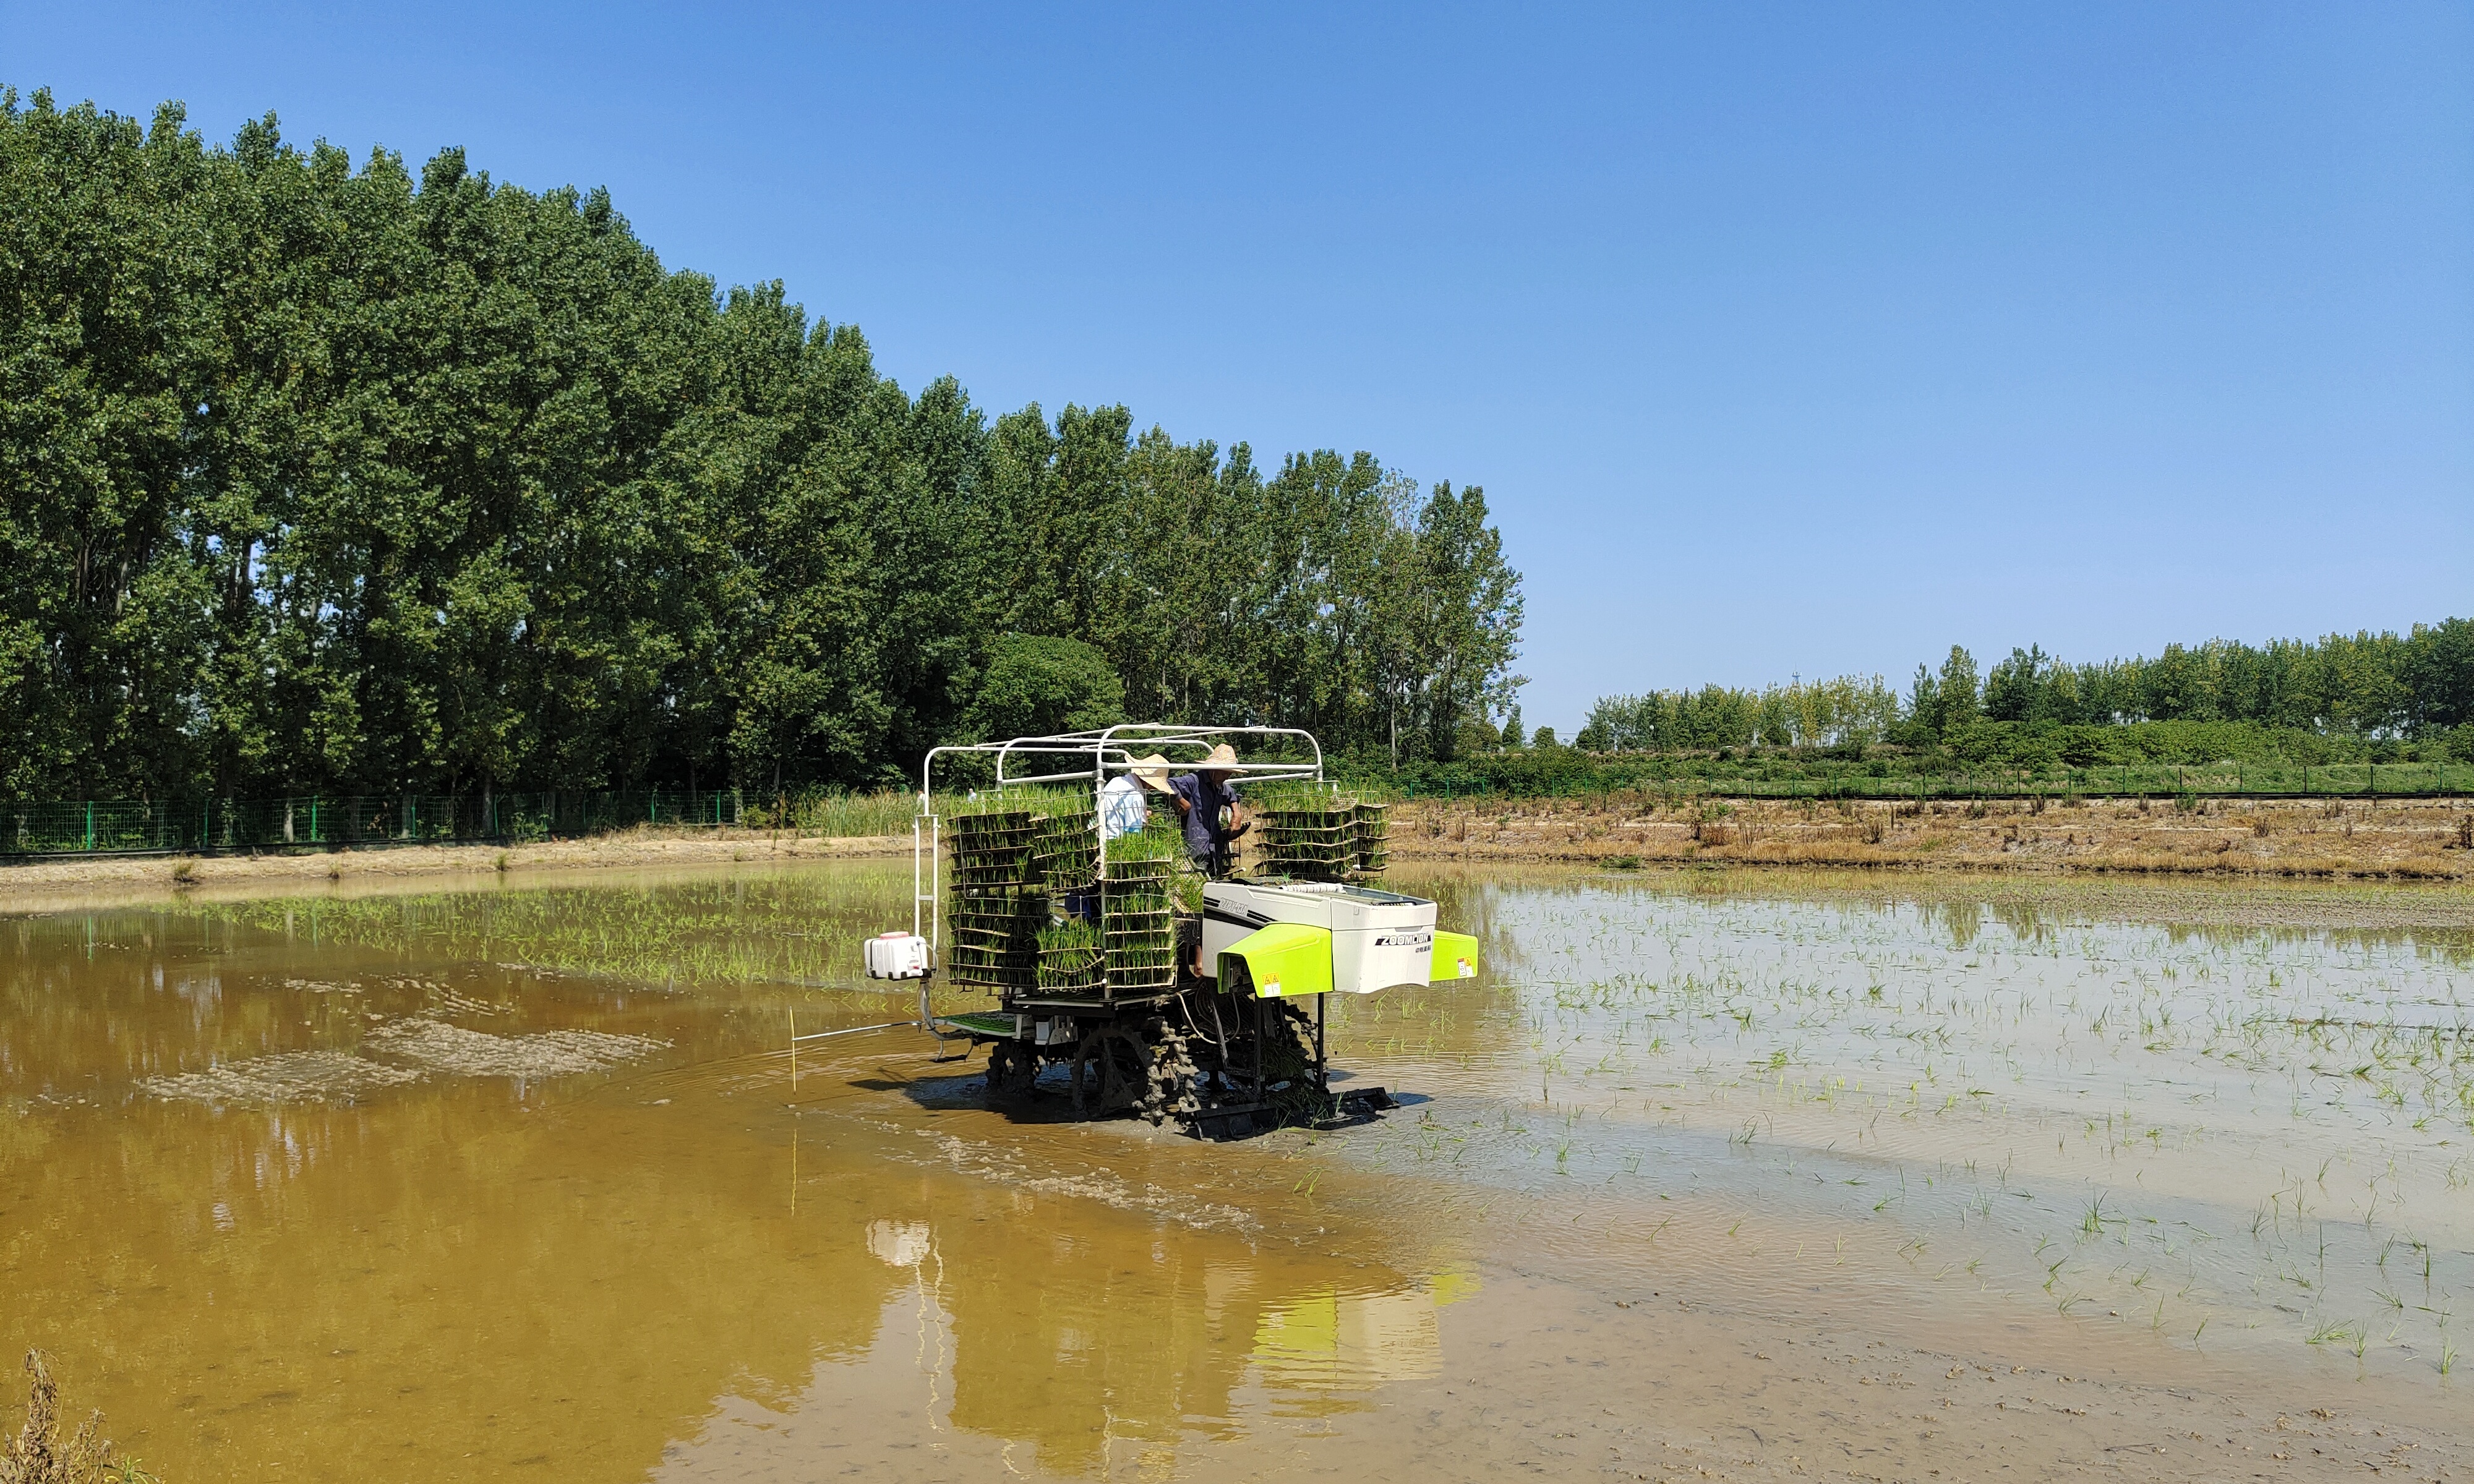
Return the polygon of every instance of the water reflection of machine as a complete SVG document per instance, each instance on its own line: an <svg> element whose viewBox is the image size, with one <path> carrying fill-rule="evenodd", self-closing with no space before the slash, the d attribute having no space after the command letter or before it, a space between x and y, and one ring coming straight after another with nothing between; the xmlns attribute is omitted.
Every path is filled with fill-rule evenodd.
<svg viewBox="0 0 2474 1484"><path fill-rule="evenodd" d="M1392 1105L1381 1088L1332 1092L1324 1052L1324 999L1475 973L1475 939L1437 930L1435 902L1372 886L1385 865L1382 805L1350 798L1325 780L1320 743L1297 729L1127 724L1104 729L932 750L924 761L914 849L913 928L868 941L868 971L877 977L920 979L921 1019L943 1037L989 1047L989 1090L1031 1095L1045 1072L1062 1070L1075 1113L1087 1118L1132 1111L1210 1137L1237 1137L1286 1122L1361 1118ZM1284 795L1267 816L1268 855L1249 875L1202 880L1179 850L1152 835L1110 835L1101 827L1112 781L1193 770L1206 764L1237 785ZM949 833L936 806L937 767L976 759L983 788ZM940 975L950 987L995 994L992 1010L934 1009L931 988Z"/></svg>
<svg viewBox="0 0 2474 1484"><path fill-rule="evenodd" d="M1006 1444L1020 1472L1038 1477L1177 1477L1180 1449L1206 1439L1235 1439L1270 1419L1341 1415L1366 1408L1385 1387L1443 1374L1443 1310L1477 1289L1466 1270L1402 1271L1384 1258L1379 1239L1327 1252L1264 1246L1238 1233L986 1185L949 1185L900 1204L899 1215L871 1217L863 1229L866 1253L901 1277L906 1292L853 1267L836 1269L837 1282L871 1295L881 1307L874 1344L844 1351L799 1404L763 1417L730 1443L747 1476L771 1475L746 1464L772 1452L779 1433L813 1414L836 1460L865 1461L863 1437L916 1442L899 1431L898 1416ZM1011 1221L1035 1239L988 1242L987 1222ZM969 1442L941 1443L958 1465L972 1461Z"/></svg>

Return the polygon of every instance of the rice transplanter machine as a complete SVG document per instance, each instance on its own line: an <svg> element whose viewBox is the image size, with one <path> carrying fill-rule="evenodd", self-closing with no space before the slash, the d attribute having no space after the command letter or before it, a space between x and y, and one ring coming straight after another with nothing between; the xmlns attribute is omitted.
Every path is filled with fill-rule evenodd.
<svg viewBox="0 0 2474 1484"><path fill-rule="evenodd" d="M1382 1088L1332 1091L1324 1053L1324 1003L1331 993L1365 994L1476 974L1476 940L1438 929L1436 902L1381 889L1389 840L1383 805L1350 797L1324 780L1320 744L1298 729L1126 724L1104 729L934 749L923 761L919 813L914 822L913 927L866 941L870 975L920 980L920 1020L941 1037L989 1048L986 1087L992 1095L1032 1095L1043 1074L1061 1070L1074 1113L1084 1118L1132 1113L1209 1137L1237 1137L1286 1122L1354 1120L1394 1105ZM1223 746L1274 750L1269 758L1212 761L1240 786L1273 796L1255 814L1255 868L1246 875L1205 880L1170 829L1102 836L1102 791L1126 774L1191 771ZM936 767L968 755L994 780L950 822L936 814ZM934 1011L930 989L940 975L949 988L994 995L992 1009Z"/></svg>

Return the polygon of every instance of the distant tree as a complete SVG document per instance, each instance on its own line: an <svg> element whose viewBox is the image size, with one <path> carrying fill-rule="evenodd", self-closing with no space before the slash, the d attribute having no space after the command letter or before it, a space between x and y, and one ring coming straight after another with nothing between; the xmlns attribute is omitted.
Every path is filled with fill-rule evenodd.
<svg viewBox="0 0 2474 1484"><path fill-rule="evenodd" d="M1538 729L1530 744L1534 750L1542 751L1552 750L1558 746L1555 730L1550 726Z"/></svg>
<svg viewBox="0 0 2474 1484"><path fill-rule="evenodd" d="M1125 720L1123 683L1105 657L1092 646L1071 638L1007 634L989 641L987 658L969 714L968 730L980 739L996 740L1016 736L1046 735L1105 727Z"/></svg>
<svg viewBox="0 0 2474 1484"><path fill-rule="evenodd" d="M1752 706L1754 734L1763 743L1864 742L1878 737L1929 748L1978 717L2010 726L2104 726L2150 722L2199 725L2229 723L2352 735L2379 743L2413 737L2432 740L2474 722L2474 620L2452 618L2407 633L2328 634L2316 640L2278 639L2257 646L2217 638L2195 646L2169 643L2158 656L2071 665L2033 645L2014 649L1977 683L1975 661L1956 645L1939 669L1919 664L1904 705L1877 681L1841 680L1749 692L1707 685L1699 692L1601 697L1583 734L1614 747L1684 749L1737 745L1714 740L1741 730L1731 718ZM2081 736L2066 746L2081 764L2104 749Z"/></svg>
<svg viewBox="0 0 2474 1484"><path fill-rule="evenodd" d="M2474 619L2452 618L2436 625L2415 625L2407 645L2403 668L2406 692L2412 697L2411 725L2416 729L2459 729L2474 726Z"/></svg>
<svg viewBox="0 0 2474 1484"><path fill-rule="evenodd" d="M1974 721L1979 713L1978 673L1974 658L1961 646L1953 645L1935 679L1936 730L1946 733Z"/></svg>
<svg viewBox="0 0 2474 1484"><path fill-rule="evenodd" d="M1520 707L1516 704L1508 712L1501 737L1501 745L1508 750L1518 751L1528 744L1522 726Z"/></svg>

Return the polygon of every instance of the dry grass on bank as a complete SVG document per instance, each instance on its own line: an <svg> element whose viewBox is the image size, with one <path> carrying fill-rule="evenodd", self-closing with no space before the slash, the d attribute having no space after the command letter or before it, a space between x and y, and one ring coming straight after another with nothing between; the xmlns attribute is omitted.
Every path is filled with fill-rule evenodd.
<svg viewBox="0 0 2474 1484"><path fill-rule="evenodd" d="M2474 878L2474 805L2465 801L2201 801L2187 810L2168 800L2006 801L1929 802L1705 800L1664 802L1653 798L1613 796L1599 799L1414 801L1395 806L1391 847L1397 860L1562 861L1618 866L1691 862L2020 872L2100 872L2465 881Z"/></svg>
<svg viewBox="0 0 2474 1484"><path fill-rule="evenodd" d="M24 1366L30 1376L30 1394L25 1421L15 1437L0 1438L0 1484L156 1484L155 1478L138 1468L136 1461L116 1459L110 1441L101 1436L103 1413L94 1411L66 1438L61 1435L58 1389L39 1352L29 1352Z"/></svg>
<svg viewBox="0 0 2474 1484"><path fill-rule="evenodd" d="M432 874L511 873L603 867L657 867L729 862L759 862L909 854L910 835L840 838L786 832L642 827L585 839L505 846L417 846L300 853L184 857L65 857L0 865L0 904L38 904L51 898L103 889L136 891L199 888L273 888Z"/></svg>
<svg viewBox="0 0 2474 1484"><path fill-rule="evenodd" d="M2474 803L2466 801L2203 801L2186 811L2170 801L1962 802L1665 801L1638 795L1589 799L1408 801L1394 806L1391 850L1397 861L1564 862L1608 866L1683 864L2060 873L2077 872L2474 881ZM910 835L835 837L813 833L642 827L589 839L514 846L426 846L310 853L193 857L59 858L0 865L0 905L43 909L70 898L201 889L219 895L412 877L908 855Z"/></svg>

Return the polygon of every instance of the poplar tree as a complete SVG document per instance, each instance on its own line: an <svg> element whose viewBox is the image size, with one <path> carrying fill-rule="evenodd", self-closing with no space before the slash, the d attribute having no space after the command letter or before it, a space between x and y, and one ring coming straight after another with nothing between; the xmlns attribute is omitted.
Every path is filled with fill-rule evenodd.
<svg viewBox="0 0 2474 1484"><path fill-rule="evenodd" d="M928 748L985 726L1111 714L1311 726L1331 748L1448 754L1462 724L1510 694L1520 594L1477 491L1419 490L1367 452L1291 454L1267 479L1245 443L1178 443L1116 403L987 415L949 377L911 395L881 373L859 327L813 319L775 282L729 289L664 265L601 191L529 191L494 180L451 148L414 170L398 155L288 145L271 114L209 148L169 105L150 124L0 90L0 793L18 799L736 785L754 790L900 782Z"/></svg>

